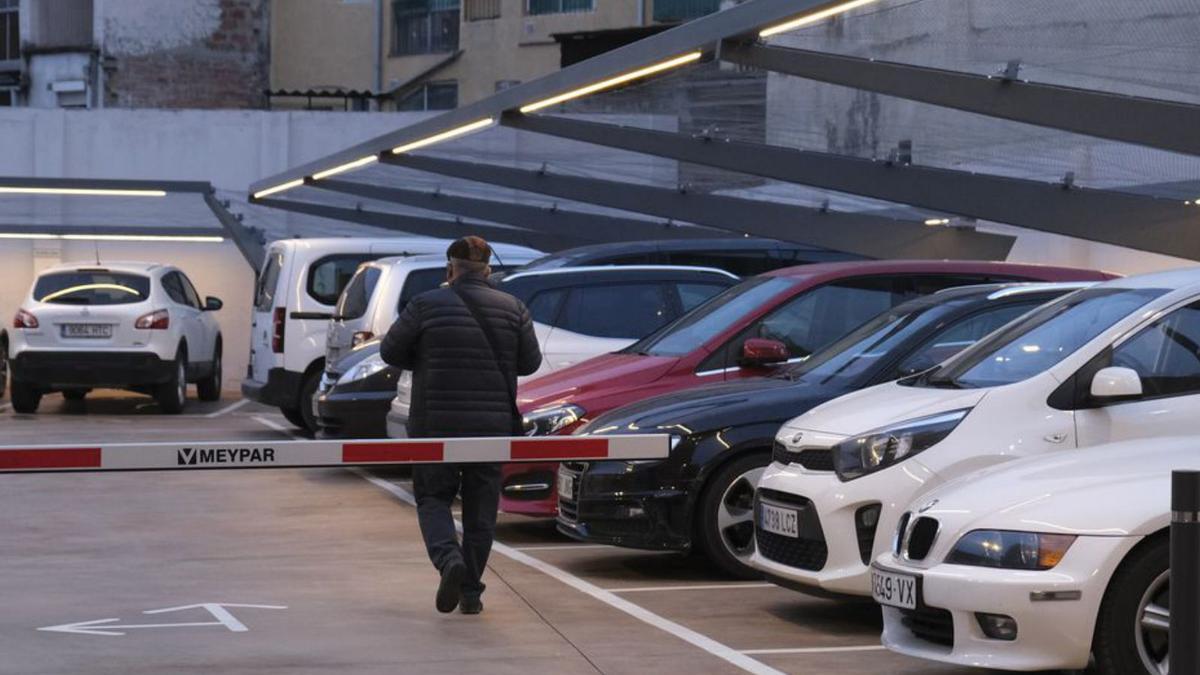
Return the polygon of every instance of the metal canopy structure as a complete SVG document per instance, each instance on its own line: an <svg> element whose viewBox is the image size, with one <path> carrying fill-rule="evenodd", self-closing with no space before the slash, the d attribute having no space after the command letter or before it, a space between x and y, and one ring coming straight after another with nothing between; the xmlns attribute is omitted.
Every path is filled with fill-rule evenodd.
<svg viewBox="0 0 1200 675"><path fill-rule="evenodd" d="M1030 82L1004 76L988 76L796 49L728 41L721 46L720 59L738 64L984 115L1177 152L1200 155L1199 106L1189 104Z"/></svg>
<svg viewBox="0 0 1200 675"><path fill-rule="evenodd" d="M422 156L402 155L383 159L385 163L584 202L685 220L744 234L805 243L880 258L929 258L1004 259L1012 244L1012 238L965 230L929 227L920 222L886 218L863 213L842 213L773 202L642 186L628 183L560 175Z"/></svg>
<svg viewBox="0 0 1200 675"><path fill-rule="evenodd" d="M1004 257L1013 241L960 228L925 228L920 221L885 218L868 210L888 208L881 201L1169 255L1200 259L1200 198L1182 200L1176 194L1153 196L1109 182L1100 187L1078 187L1071 169L1033 179L1012 171L993 172L913 163L910 157L863 156L858 137L844 153L830 135L831 152L806 151L774 142L779 133L738 138L718 125L701 132L642 128L546 115L566 102L648 80L670 70L724 62L958 111L1173 153L1200 156L1200 104L1021 80L1017 61L998 76L766 44L764 39L866 7L847 22L885 11L883 0L750 0L477 101L254 183L250 190L250 203L293 209L319 207L263 198L297 188L314 188L516 226L570 237L603 227L611 236L653 236L653 222L610 216L605 221L566 209L561 212L514 204L506 210L467 195L448 196L395 189L377 174L372 184L331 179L337 175L381 165L434 174L734 232L785 239L881 257ZM464 162L413 153L497 126L675 161L679 173L699 166L803 187L878 200L858 213L736 196L675 190L557 170L532 171L500 162ZM1177 174L1146 172L1145 184L1170 182ZM362 222L362 210L340 209L353 222ZM461 223L426 218L423 227L453 225ZM807 35L810 43L831 39L829 31ZM892 2L892 11L914 4ZM948 223L938 216L923 225Z"/></svg>
<svg viewBox="0 0 1200 675"><path fill-rule="evenodd" d="M229 211L227 205L216 198L213 186L209 182L191 181L17 177L0 177L0 200L15 196L81 198L159 198L175 195L200 196L207 209L218 222L219 227L196 227L92 225L74 226L64 223L49 225L33 225L14 223L0 225L0 238L129 240L134 241L222 241L224 235L230 238L253 269L258 270L264 258L264 241L260 233L243 225L240 218Z"/></svg>

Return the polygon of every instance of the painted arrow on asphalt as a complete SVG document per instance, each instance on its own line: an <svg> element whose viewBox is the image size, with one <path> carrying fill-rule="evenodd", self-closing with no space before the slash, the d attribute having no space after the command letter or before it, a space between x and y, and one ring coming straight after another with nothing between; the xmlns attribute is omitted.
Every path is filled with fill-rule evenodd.
<svg viewBox="0 0 1200 675"><path fill-rule="evenodd" d="M193 609L204 609L212 615L215 621L148 624L114 624L120 618L109 618L36 628L41 631L90 635L123 636L126 630L135 629L195 627L204 626L223 626L232 632L248 632L248 627L227 610L228 607L272 609L287 609L287 606L229 603L202 603L144 611L143 614L154 615Z"/></svg>

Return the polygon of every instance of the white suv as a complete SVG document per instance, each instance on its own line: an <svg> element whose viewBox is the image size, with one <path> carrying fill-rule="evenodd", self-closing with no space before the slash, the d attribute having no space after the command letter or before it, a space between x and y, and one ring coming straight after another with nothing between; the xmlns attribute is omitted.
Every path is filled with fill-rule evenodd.
<svg viewBox="0 0 1200 675"><path fill-rule="evenodd" d="M220 398L222 342L219 325L212 314L223 306L220 300L211 296L202 301L188 277L177 268L161 264L129 262L91 265L69 264L52 267L39 274L13 319L13 327L0 336L6 343L11 372L12 406L17 413L35 413L43 394L59 391L69 400L81 400L90 390L101 387L126 389L154 396L165 413L180 413L185 405L188 382L196 382L200 399L210 401Z"/></svg>

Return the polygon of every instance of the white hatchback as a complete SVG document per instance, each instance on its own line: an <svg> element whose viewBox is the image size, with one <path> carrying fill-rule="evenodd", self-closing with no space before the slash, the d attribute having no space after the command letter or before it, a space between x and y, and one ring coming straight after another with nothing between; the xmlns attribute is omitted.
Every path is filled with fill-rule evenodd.
<svg viewBox="0 0 1200 675"><path fill-rule="evenodd" d="M1172 470L1200 468L1195 435L1185 437L1126 441L1075 452L1027 458L968 475L923 495L906 508L892 539L892 550L876 557L872 574L875 599L884 605L883 643L891 650L918 657L964 665L1020 670L1084 669L1092 659L1100 675L1165 674L1168 659L1170 483Z"/></svg>
<svg viewBox="0 0 1200 675"><path fill-rule="evenodd" d="M885 549L901 515L916 495L971 471L1020 457L1093 446L1113 441L1200 432L1200 269L1188 269L1109 281L1065 296L1016 320L936 368L914 377L873 387L836 399L786 423L775 438L780 458L763 475L756 490L759 502L797 514L795 536L759 530L752 564L781 585L819 592L870 595L869 562ZM811 468L813 454L825 455L824 469Z"/></svg>
<svg viewBox="0 0 1200 675"><path fill-rule="evenodd" d="M188 382L196 383L200 400L218 400L221 393L222 342L219 325L212 314L223 306L220 300L209 296L202 301L188 277L176 267L151 263L111 263L88 265L74 264L54 266L39 274L15 316L12 329L0 337L7 341L7 355L11 371L12 406L17 413L35 413L44 394L61 391L68 400L80 400L93 388L121 388L153 395L165 413L180 413L184 407Z"/></svg>

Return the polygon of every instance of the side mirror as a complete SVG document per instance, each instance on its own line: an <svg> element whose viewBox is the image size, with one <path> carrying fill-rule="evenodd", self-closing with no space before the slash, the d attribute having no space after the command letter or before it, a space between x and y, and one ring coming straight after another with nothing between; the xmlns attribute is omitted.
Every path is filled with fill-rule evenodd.
<svg viewBox="0 0 1200 675"><path fill-rule="evenodd" d="M1093 378L1090 390L1092 397L1103 399L1125 398L1143 395L1143 390L1140 377L1136 371L1125 367L1107 367L1098 371Z"/></svg>
<svg viewBox="0 0 1200 675"><path fill-rule="evenodd" d="M743 367L765 367L787 361L790 355L787 346L780 341L764 338L749 338L743 343L741 359L738 364Z"/></svg>
<svg viewBox="0 0 1200 675"><path fill-rule="evenodd" d="M204 311L220 311L223 307L223 302L218 297L208 296L205 299Z"/></svg>

